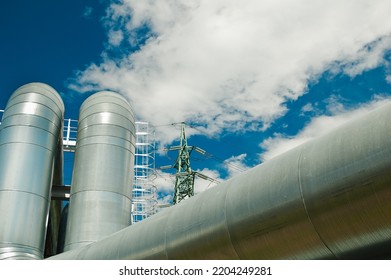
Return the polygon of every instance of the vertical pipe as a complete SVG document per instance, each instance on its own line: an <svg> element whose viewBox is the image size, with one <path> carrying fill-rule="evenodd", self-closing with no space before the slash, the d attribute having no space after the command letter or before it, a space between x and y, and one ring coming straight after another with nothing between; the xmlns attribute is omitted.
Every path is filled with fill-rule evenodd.
<svg viewBox="0 0 391 280"><path fill-rule="evenodd" d="M64 105L58 93L48 85L40 83L31 83L17 89L10 98L6 107L0 129L0 246L0 259L42 259L47 225L54 165L59 140L62 136L61 132L64 110Z"/></svg>
<svg viewBox="0 0 391 280"><path fill-rule="evenodd" d="M133 164L135 145L135 131L134 116L130 105L123 97L116 93L104 91L90 96L81 106L80 111L74 168L64 249L66 251L92 243L126 227L130 224L131 212L131 189L133 174Z"/></svg>
<svg viewBox="0 0 391 280"><path fill-rule="evenodd" d="M46 238L45 251L44 257L46 258L56 254L58 245L59 231L61 215L62 201L52 199L50 203L49 218L48 222ZM61 136L58 142L58 147L54 167L52 185L59 186L63 186L63 140ZM60 130L63 131L63 128Z"/></svg>

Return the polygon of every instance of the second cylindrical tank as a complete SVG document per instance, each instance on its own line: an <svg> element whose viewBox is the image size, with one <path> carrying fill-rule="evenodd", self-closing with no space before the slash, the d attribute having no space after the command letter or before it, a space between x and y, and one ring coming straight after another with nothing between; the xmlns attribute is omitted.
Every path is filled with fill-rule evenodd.
<svg viewBox="0 0 391 280"><path fill-rule="evenodd" d="M135 132L134 117L132 109L128 102L123 97L116 93L107 91L102 91L91 96L82 104L80 111L73 177L64 251L80 247L101 239L128 226L131 218L131 190L133 174L133 164L135 140Z"/></svg>

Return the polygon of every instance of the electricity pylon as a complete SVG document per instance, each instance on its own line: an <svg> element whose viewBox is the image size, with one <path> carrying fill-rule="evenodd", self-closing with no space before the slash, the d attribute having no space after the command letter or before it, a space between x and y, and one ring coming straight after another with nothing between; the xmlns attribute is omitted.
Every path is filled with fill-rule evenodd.
<svg viewBox="0 0 391 280"><path fill-rule="evenodd" d="M181 124L180 142L179 146L172 146L164 150L167 151L178 151L178 156L174 165L161 167L161 169L172 168L176 168L176 179L175 183L174 192L173 204L177 204L181 201L194 195L194 184L195 176L199 173L192 170L190 164L190 156L193 150L194 150L204 155L205 151L197 147L188 145L187 142L185 127L186 125L183 121Z"/></svg>

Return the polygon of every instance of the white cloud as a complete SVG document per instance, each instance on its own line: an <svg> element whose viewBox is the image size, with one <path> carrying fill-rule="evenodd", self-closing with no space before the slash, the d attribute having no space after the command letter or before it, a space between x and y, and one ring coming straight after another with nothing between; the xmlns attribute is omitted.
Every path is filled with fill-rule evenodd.
<svg viewBox="0 0 391 280"><path fill-rule="evenodd" d="M303 113L307 112L311 112L315 110L312 104L311 103L307 103L306 105L302 107L302 111Z"/></svg>
<svg viewBox="0 0 391 280"><path fill-rule="evenodd" d="M124 38L123 33L121 30L110 30L108 36L109 44L112 46L116 47L120 45Z"/></svg>
<svg viewBox="0 0 391 280"><path fill-rule="evenodd" d="M173 199L174 188L175 184L175 177L168 173L163 172L158 170L156 170L157 174L156 178L152 181L157 188L158 200L158 204L160 205L164 205L171 204Z"/></svg>
<svg viewBox="0 0 391 280"><path fill-rule="evenodd" d="M375 108L391 101L391 97L387 97L377 96L374 101L358 108L351 110L342 109L341 104L337 104L334 99L334 110L330 110L334 112L334 114L330 116L320 116L313 119L311 121L303 130L293 137L287 137L281 134L277 134L263 141L260 145L265 151L260 156L260 161L266 161L292 149L310 140L330 132L330 131L352 119L358 117L367 113Z"/></svg>
<svg viewBox="0 0 391 280"><path fill-rule="evenodd" d="M224 163L225 167L228 172L228 178L232 177L241 173L249 168L245 163L245 159L247 155L248 154L241 154L237 156L233 156L224 161Z"/></svg>
<svg viewBox="0 0 391 280"><path fill-rule="evenodd" d="M314 102L314 104L310 103L308 103L302 107L300 114L300 116L304 116L308 114L313 114L318 115L322 112L316 107L318 106L318 102Z"/></svg>
<svg viewBox="0 0 391 280"><path fill-rule="evenodd" d="M155 185L157 186L157 191L167 193L172 192L174 191L175 179L175 177L171 175L173 174L163 172L161 171L155 171L157 172L157 176L156 179L153 180Z"/></svg>
<svg viewBox="0 0 391 280"><path fill-rule="evenodd" d="M372 1L362 0L349 1L329 0L294 0L237 1L231 0L151 1L124 0L111 6L106 22L110 30L109 43L114 47L118 45L119 39L134 43L136 30L146 24L150 27L154 36L149 38L139 51L116 60L104 53L102 64L92 64L78 75L78 83L72 86L81 90L108 88L121 92L133 102L138 118L157 124L190 121L205 124L211 134L223 130L238 131L245 127L265 130L270 122L286 113L285 101L295 99L304 94L308 81L314 79L330 66L336 71L340 69L353 76L382 63L384 50L391 48L390 34L391 30L391 1L377 0ZM178 136L172 130L160 129L157 137L163 142L170 142ZM123 38L113 36L113 30L121 30Z"/></svg>
<svg viewBox="0 0 391 280"><path fill-rule="evenodd" d="M169 193L162 197L163 198L158 199L158 205L161 206L166 207L170 205L172 205L173 197L173 193Z"/></svg>
<svg viewBox="0 0 391 280"><path fill-rule="evenodd" d="M215 170L211 170L207 168L205 168L201 170L197 170L197 172L198 172L205 176L209 178L209 179L196 176L195 179L194 186L194 190L195 194L200 193L208 189L217 185L218 183L223 181L224 180L220 178L220 176L219 172Z"/></svg>
<svg viewBox="0 0 391 280"><path fill-rule="evenodd" d="M342 67L344 72L349 75L353 77L362 73L367 70L373 69L383 62L385 52L390 49L391 43L391 36L380 37L377 41L372 42L351 56L347 63Z"/></svg>

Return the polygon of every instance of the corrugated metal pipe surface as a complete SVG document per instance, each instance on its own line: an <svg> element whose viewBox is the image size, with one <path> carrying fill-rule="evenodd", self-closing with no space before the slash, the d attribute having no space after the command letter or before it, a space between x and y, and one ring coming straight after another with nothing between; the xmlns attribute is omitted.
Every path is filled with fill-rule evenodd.
<svg viewBox="0 0 391 280"><path fill-rule="evenodd" d="M131 190L133 174L133 164L135 145L135 125L133 111L129 104L123 97L116 93L105 91L90 96L81 106L80 111L74 167L64 251L81 247L101 239L130 225L131 211Z"/></svg>
<svg viewBox="0 0 391 280"><path fill-rule="evenodd" d="M353 259L382 258L391 254L391 104L388 104L325 135L266 162L205 192L199 194L98 242L79 249L55 256L54 259Z"/></svg>
<svg viewBox="0 0 391 280"><path fill-rule="evenodd" d="M5 110L0 128L0 240L0 259L43 259L43 253L49 208L54 165L58 147L62 147L59 143L62 138L62 126L64 110L64 105L58 93L48 85L40 83L31 83L17 89L10 98Z"/></svg>

